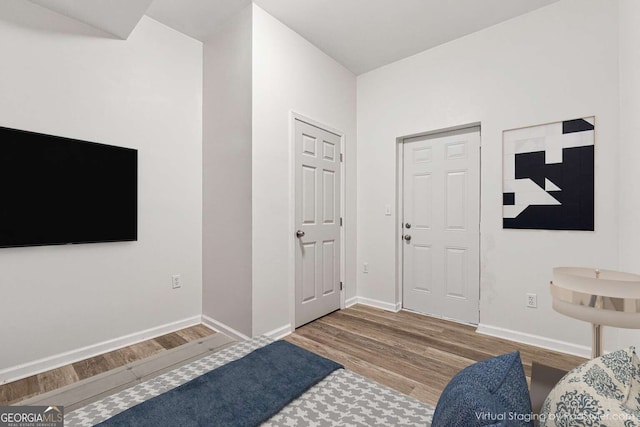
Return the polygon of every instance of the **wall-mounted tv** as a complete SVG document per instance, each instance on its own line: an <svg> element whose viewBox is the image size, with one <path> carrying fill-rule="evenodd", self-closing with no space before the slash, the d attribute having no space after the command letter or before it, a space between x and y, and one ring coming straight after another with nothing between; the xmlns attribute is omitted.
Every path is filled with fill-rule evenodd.
<svg viewBox="0 0 640 427"><path fill-rule="evenodd" d="M13 129L0 127L0 247L6 247L125 241L137 241L137 150Z"/></svg>

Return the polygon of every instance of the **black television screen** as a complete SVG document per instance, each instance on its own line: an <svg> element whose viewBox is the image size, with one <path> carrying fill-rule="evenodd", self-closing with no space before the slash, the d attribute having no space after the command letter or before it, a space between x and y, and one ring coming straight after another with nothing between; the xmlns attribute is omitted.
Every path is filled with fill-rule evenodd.
<svg viewBox="0 0 640 427"><path fill-rule="evenodd" d="M5 247L122 241L137 241L137 150L13 129L0 127L0 247Z"/></svg>

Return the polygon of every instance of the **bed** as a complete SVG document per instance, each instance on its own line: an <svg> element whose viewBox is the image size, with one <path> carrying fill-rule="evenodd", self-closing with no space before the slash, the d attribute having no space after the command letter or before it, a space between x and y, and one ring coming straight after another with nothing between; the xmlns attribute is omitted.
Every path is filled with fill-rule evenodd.
<svg viewBox="0 0 640 427"><path fill-rule="evenodd" d="M346 369L337 369L287 405L263 424L265 426L328 426L343 425L358 426L391 425L414 426L429 426L434 410L425 404ZM65 415L65 426L92 426L111 419L126 410L187 383L233 361L240 359L257 349L263 348L272 342L268 337L258 337L237 344L149 380L143 382L78 409Z"/></svg>

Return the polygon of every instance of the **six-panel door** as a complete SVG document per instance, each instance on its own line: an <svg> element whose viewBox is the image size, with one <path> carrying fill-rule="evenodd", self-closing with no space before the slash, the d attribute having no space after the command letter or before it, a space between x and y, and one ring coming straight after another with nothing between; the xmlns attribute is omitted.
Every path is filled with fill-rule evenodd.
<svg viewBox="0 0 640 427"><path fill-rule="evenodd" d="M340 137L330 132L296 119L295 124L295 193L296 251L295 282L295 326L297 327L316 319L340 308L340 181L341 177L340 160Z"/></svg>
<svg viewBox="0 0 640 427"><path fill-rule="evenodd" d="M410 240L403 240L403 307L420 312L477 324L479 319L479 221L480 169L479 151L480 135L477 129L409 139L404 141L403 188L404 236L410 236Z"/></svg>

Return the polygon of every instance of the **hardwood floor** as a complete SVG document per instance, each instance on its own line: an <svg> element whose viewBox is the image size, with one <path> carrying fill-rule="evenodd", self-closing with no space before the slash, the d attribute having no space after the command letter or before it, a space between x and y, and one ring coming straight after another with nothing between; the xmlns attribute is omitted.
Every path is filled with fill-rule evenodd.
<svg viewBox="0 0 640 427"><path fill-rule="evenodd" d="M84 360L20 380L5 384L0 386L0 406L13 404L22 400L60 388L79 381L151 356L179 346L214 334L215 332L203 325L198 325L184 329L130 346Z"/></svg>
<svg viewBox="0 0 640 427"><path fill-rule="evenodd" d="M431 405L435 405L441 392L452 377L463 368L477 361L516 350L520 351L525 373L529 382L533 361L566 370L571 369L587 360L582 358L475 333L474 327L404 311L393 313L361 305L356 305L350 308L333 313L300 328L284 339L290 342L338 362L351 370Z"/></svg>
<svg viewBox="0 0 640 427"><path fill-rule="evenodd" d="M343 364L346 368L434 406L444 387L457 372L476 361L517 350L521 352L525 374L530 379L532 361L567 370L583 363L585 359L513 342L476 333L473 327L404 311L394 313L356 304L351 308L333 313L298 329L285 339L290 342ZM11 383L0 386L0 406L14 403L76 382L148 357L215 333L202 324L186 329Z"/></svg>

